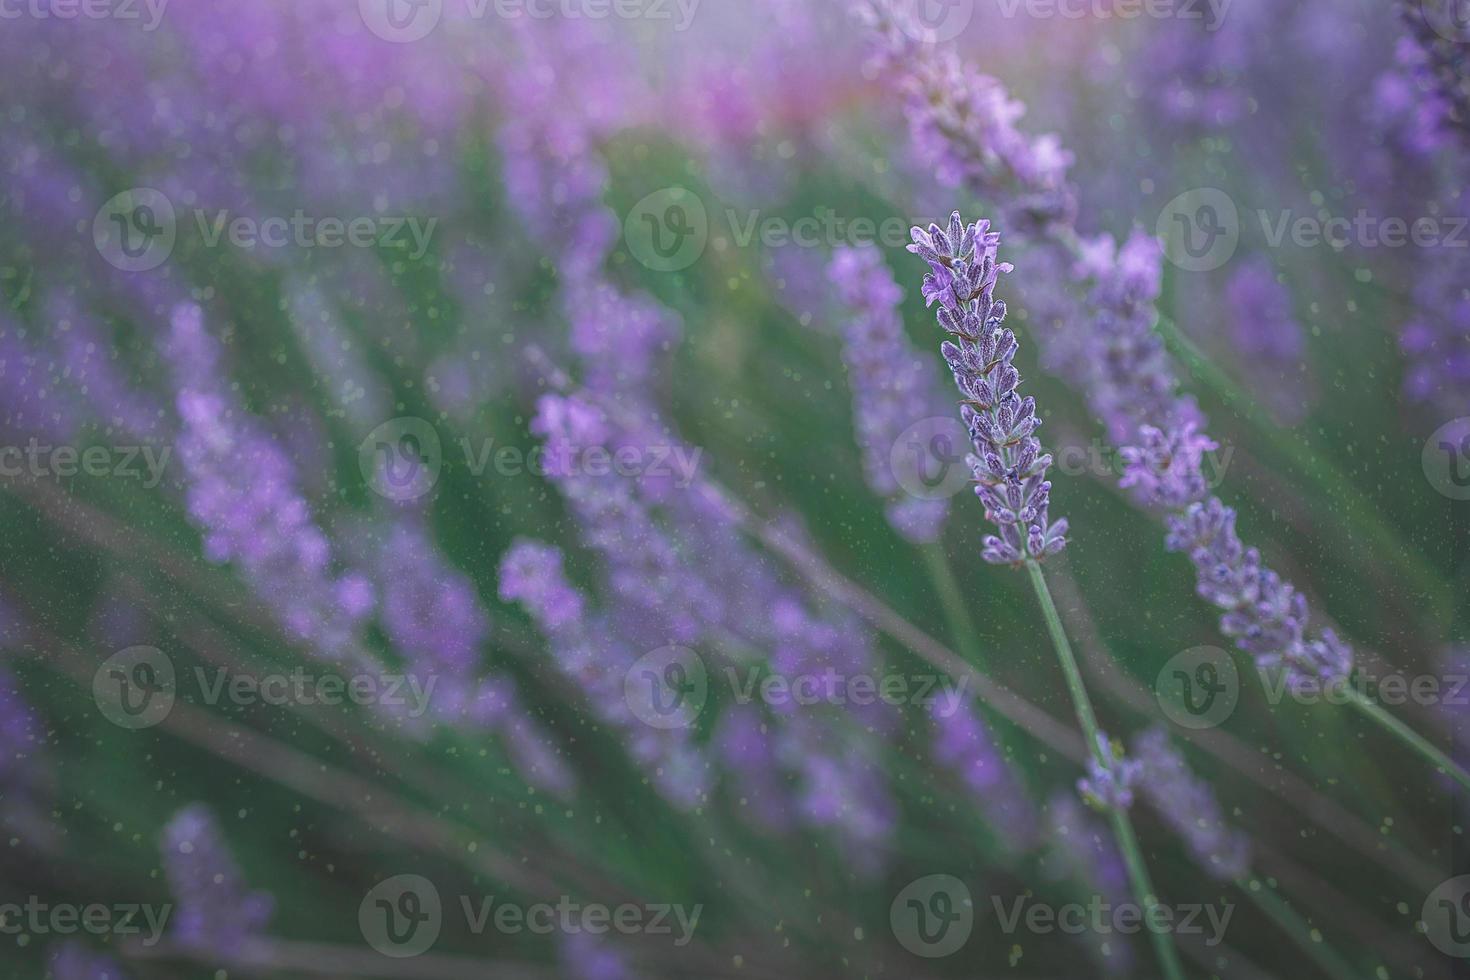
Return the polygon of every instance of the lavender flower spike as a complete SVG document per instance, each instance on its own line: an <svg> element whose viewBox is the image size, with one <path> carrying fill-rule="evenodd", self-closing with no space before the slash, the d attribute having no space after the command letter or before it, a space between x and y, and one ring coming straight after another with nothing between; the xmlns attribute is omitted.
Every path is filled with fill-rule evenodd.
<svg viewBox="0 0 1470 980"><path fill-rule="evenodd" d="M976 491L1000 533L985 539L983 557L992 564L1016 564L1057 554L1066 546L1067 520L1048 522L1050 484L1045 477L1053 457L1043 452L1033 433L1040 424L1033 398L1018 395L1019 374L1011 362L1018 346L1014 333L1002 326L1007 306L993 297L999 273L1010 271L1011 266L995 262L1000 238L985 219L966 225L955 211L946 230L932 224L928 231L912 228L913 243L907 249L928 261L931 271L924 279L922 290L927 306L939 301L938 322L955 339L942 344L942 352L965 399L960 410L975 449L967 459L977 484Z"/></svg>
<svg viewBox="0 0 1470 980"><path fill-rule="evenodd" d="M178 812L163 830L162 853L167 880L178 905L173 938L179 945L226 957L263 931L275 906L270 894L248 890L211 812L202 804L193 804Z"/></svg>
<svg viewBox="0 0 1470 980"><path fill-rule="evenodd" d="M1228 881L1244 876L1250 868L1251 850L1249 839L1226 824L1220 805L1210 785L1193 774L1162 728L1153 728L1137 736L1132 745L1142 771L1139 787L1167 822L1183 836L1191 851L1207 872L1219 879Z"/></svg>

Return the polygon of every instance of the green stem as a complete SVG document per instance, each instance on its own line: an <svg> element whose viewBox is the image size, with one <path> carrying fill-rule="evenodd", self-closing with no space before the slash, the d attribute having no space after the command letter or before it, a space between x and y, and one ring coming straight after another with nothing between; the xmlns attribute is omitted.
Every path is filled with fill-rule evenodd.
<svg viewBox="0 0 1470 980"><path fill-rule="evenodd" d="M1331 980L1349 980L1360 975L1342 956L1321 938L1321 934L1284 899L1273 891L1264 881L1254 878L1242 878L1236 881L1237 886L1265 916L1275 922L1291 939Z"/></svg>
<svg viewBox="0 0 1470 980"><path fill-rule="evenodd" d="M984 658L976 637L976 629L947 556L939 542L929 542L922 547L929 573L938 593L949 630L956 645L967 660L978 669L985 669Z"/></svg>
<svg viewBox="0 0 1470 980"><path fill-rule="evenodd" d="M1451 776L1465 788L1470 790L1470 773L1427 739L1358 690L1349 685L1347 689L1349 696L1349 703L1367 717L1394 735L1421 755L1437 769Z"/></svg>
<svg viewBox="0 0 1470 980"><path fill-rule="evenodd" d="M1387 559L1430 600L1435 616L1443 622L1449 614L1453 595L1444 577L1427 566L1396 530L1385 524L1375 508L1333 464L1321 456L1304 440L1270 420L1255 398L1240 389L1225 371L1211 361L1169 318L1160 316L1155 327L1171 353L1265 438L1266 445L1282 460L1296 464L1317 490L1341 506L1326 508L1349 531L1348 540L1366 538L1374 555Z"/></svg>
<svg viewBox="0 0 1470 980"><path fill-rule="evenodd" d="M1183 967L1171 936L1155 924L1161 920L1158 900L1137 837L1126 808L1110 808L1110 821L1127 869L1134 896L1145 913L1153 946L1168 980L1184 980ZM1026 566L1052 640L1075 710L1094 760L1106 770L1110 762L1102 757L1099 745L1100 729L1077 662L1040 565L1033 559L1027 559Z"/></svg>

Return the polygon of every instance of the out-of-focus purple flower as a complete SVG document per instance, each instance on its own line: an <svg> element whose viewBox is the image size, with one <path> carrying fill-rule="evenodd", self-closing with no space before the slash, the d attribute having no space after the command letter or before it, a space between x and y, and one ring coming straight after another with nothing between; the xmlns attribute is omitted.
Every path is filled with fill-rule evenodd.
<svg viewBox="0 0 1470 980"><path fill-rule="evenodd" d="M263 933L274 910L274 900L268 893L248 889L225 843L215 818L203 804L193 804L179 811L165 828L162 840L162 854L165 874L178 907L173 923L172 939L181 946L226 957Z"/></svg>
<svg viewBox="0 0 1470 980"><path fill-rule="evenodd" d="M876 39L875 67L891 75L906 98L912 144L917 155L947 186L964 187L991 200L1005 203L1007 228L1029 228L1069 222L1075 213L1075 194L1065 175L1073 159L1054 135L1031 138L1015 125L1026 109L994 78L980 72L951 49L919 41L925 34L914 11L896 6L889 0L854 0L852 8Z"/></svg>
<svg viewBox="0 0 1470 980"><path fill-rule="evenodd" d="M1034 845L1039 824L1036 809L977 712L967 700L958 697L951 703L944 699L936 699L929 704L934 759L942 766L955 771L999 836L1011 847L1024 851Z"/></svg>
<svg viewBox="0 0 1470 980"><path fill-rule="evenodd" d="M620 734L631 757L650 772L650 777L669 801L686 810L699 804L708 791L708 771L701 752L690 740L688 729L677 727L661 729L642 723L625 700L624 676L638 657L606 624L590 620L586 601L566 578L560 551L541 542L518 540L501 560L501 599L520 602L549 640L550 653L557 668L578 685L598 719Z"/></svg>
<svg viewBox="0 0 1470 980"><path fill-rule="evenodd" d="M1001 535L986 538L983 556L989 563L1008 564L1055 555L1066 546L1067 520L1049 521L1050 484L1045 477L1053 457L1043 452L1033 433L1040 424L1033 398L1018 395L1019 374L1011 362L1018 346L1013 331L1003 327L1006 305L993 296L999 273L1011 267L995 263L1000 235L991 231L987 219L967 226L955 211L946 230L932 224L927 232L915 227L910 251L927 260L932 271L925 277L923 291L927 303L939 302L938 321L955 338L941 347L964 399L960 412L972 438L974 453L967 459L977 484L976 492Z"/></svg>
<svg viewBox="0 0 1470 980"><path fill-rule="evenodd" d="M1415 316L1401 327L1400 345L1408 362L1404 382L1404 393L1411 402L1429 405L1444 418L1453 418L1470 413L1470 263L1462 250L1441 245L1429 249L1418 266L1419 276L1414 288Z"/></svg>
<svg viewBox="0 0 1470 980"><path fill-rule="evenodd" d="M202 310L190 305L176 308L165 353L178 385L177 407L180 419L177 454L184 471L189 515L205 534L205 556L215 562L236 564L246 580L294 637L309 644L327 659L370 662L359 641L359 628L369 609L362 601L359 577L333 574L331 545L323 531L313 522L309 504L297 488L297 476L288 456L237 402L220 370L219 344L204 331Z"/></svg>
<svg viewBox="0 0 1470 980"><path fill-rule="evenodd" d="M676 541L660 526L630 480L618 474L597 470L587 463L593 453L614 458L616 431L599 408L583 397L548 395L541 397L531 431L545 439L545 469L577 513L587 544L602 554L607 563L612 587L618 596L655 617L666 639L687 644L699 641L711 623L721 620L724 599L702 574L682 561Z"/></svg>
<svg viewBox="0 0 1470 980"><path fill-rule="evenodd" d="M893 475L890 459L892 447L910 426L944 411L933 366L906 338L898 308L903 296L875 246L839 248L826 272L848 312L843 327L843 354L852 390L858 444L862 452L865 478L870 490L888 500L887 514L890 524L911 542L935 541L948 513L947 499L926 500L906 493Z"/></svg>
<svg viewBox="0 0 1470 980"><path fill-rule="evenodd" d="M1165 819L1183 837L1201 866L1211 875L1225 882L1239 878L1248 872L1251 860L1249 837L1228 827L1214 793L1209 784L1193 775L1179 752L1171 746L1166 732L1159 727L1138 734L1133 743L1134 756L1143 767L1138 787Z"/></svg>
<svg viewBox="0 0 1470 980"><path fill-rule="evenodd" d="M1434 108L1444 129L1455 134L1466 148L1470 150L1470 49L1463 35L1451 37L1444 25L1452 25L1462 33L1470 13L1470 4L1463 0L1419 0L1419 2L1400 2L1398 7L1408 27L1412 48L1407 45L1401 48L1400 60L1409 62L1414 78L1422 88L1433 93L1435 100Z"/></svg>
<svg viewBox="0 0 1470 980"><path fill-rule="evenodd" d="M1226 286L1225 297L1231 335L1235 347L1244 360L1247 371L1257 378L1256 389L1284 423L1299 421L1311 399L1302 393L1310 386L1304 366L1305 338L1301 325L1293 314L1289 291L1278 280L1269 262L1258 257L1238 264Z"/></svg>
<svg viewBox="0 0 1470 980"><path fill-rule="evenodd" d="M113 959L101 953L95 952L77 940L69 940L55 946L50 950L47 967L49 980L126 980L127 976Z"/></svg>
<svg viewBox="0 0 1470 980"><path fill-rule="evenodd" d="M1132 893L1126 865L1111 832L1072 793L1056 793L1048 803L1046 812L1049 837L1055 845L1058 862L1045 865L1052 878L1074 878L1080 880L1104 900L1116 904L1130 902ZM1136 956L1130 943L1111 941L1092 945L1091 950L1110 975L1130 975Z"/></svg>
<svg viewBox="0 0 1470 980"><path fill-rule="evenodd" d="M585 932L578 931L565 934L561 942L561 960L568 980L630 980L634 975L629 968L625 958L613 944Z"/></svg>
<svg viewBox="0 0 1470 980"><path fill-rule="evenodd" d="M784 785L774 733L761 716L760 710L752 705L734 704L723 713L715 732L712 743L726 770L735 780L739 806L759 825L770 831L783 833L791 829L793 822L789 790Z"/></svg>
<svg viewBox="0 0 1470 980"><path fill-rule="evenodd" d="M1217 448L1217 444L1198 430L1194 421L1187 421L1179 427L1166 432L1149 425L1142 426L1138 434L1138 444L1122 448L1123 472L1119 485L1133 489L1143 504L1170 510L1181 509L1203 498L1209 490L1203 472L1203 455Z"/></svg>
<svg viewBox="0 0 1470 980"><path fill-rule="evenodd" d="M1103 732L1097 735L1097 752L1088 756L1087 775L1078 780L1077 787L1083 797L1099 809L1127 809L1133 804L1134 790L1141 777L1143 768L1140 761L1127 757Z"/></svg>

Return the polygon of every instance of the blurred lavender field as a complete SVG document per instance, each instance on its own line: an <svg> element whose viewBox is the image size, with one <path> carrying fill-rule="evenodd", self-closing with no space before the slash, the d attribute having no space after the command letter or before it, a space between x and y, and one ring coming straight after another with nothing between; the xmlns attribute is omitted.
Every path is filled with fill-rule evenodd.
<svg viewBox="0 0 1470 980"><path fill-rule="evenodd" d="M1470 255L1470 1L1406 0L0 0L0 973L60 980L209 977L560 978L1093 977L1458 977L1470 966Z"/></svg>

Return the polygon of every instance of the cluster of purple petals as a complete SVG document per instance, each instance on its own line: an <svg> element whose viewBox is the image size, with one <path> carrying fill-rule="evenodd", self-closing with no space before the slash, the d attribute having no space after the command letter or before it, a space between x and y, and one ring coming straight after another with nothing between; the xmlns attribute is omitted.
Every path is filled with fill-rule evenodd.
<svg viewBox="0 0 1470 980"><path fill-rule="evenodd" d="M49 980L126 980L126 975L115 961L106 955L95 952L80 942L71 940L54 946L49 953L47 967Z"/></svg>
<svg viewBox="0 0 1470 980"><path fill-rule="evenodd" d="M638 644L617 641L617 637L640 637L704 648L765 651L772 670L786 676L821 675L830 668L845 676L874 672L871 635L849 617L822 613L772 571L769 558L750 546L714 495L697 486L679 489L663 481L617 475L592 476L578 463L588 448L599 447L612 455L621 446L669 445L672 435L631 425L627 412L609 413L585 390L573 396L546 395L541 399L532 430L545 439L545 470L577 515L583 542L602 557L605 607L598 630L583 630L581 635L601 637L613 652L602 655L621 675ZM897 812L867 741L890 733L897 717L888 704L848 705L834 701L831 712L798 711L782 704L728 732L715 748L724 756L744 742L776 760L775 778L754 777L748 764L728 769L743 799L759 798L771 829L796 823L829 831L871 860L863 869L878 870ZM544 576L514 578L518 592ZM788 798L777 803L773 794L789 784ZM584 640L568 644L571 651L590 649Z"/></svg>
<svg viewBox="0 0 1470 980"><path fill-rule="evenodd" d="M1241 649L1253 655L1258 668L1271 672L1281 671L1288 686L1295 691L1310 691L1344 682L1353 668L1352 649L1327 628L1314 637L1307 635L1309 612L1305 597L1264 564L1257 549L1244 546L1236 532L1236 513L1213 496L1169 517L1168 548L1188 554L1197 569L1197 593L1223 611L1219 627Z"/></svg>
<svg viewBox="0 0 1470 980"><path fill-rule="evenodd" d="M1073 160L1054 135L1031 138L1015 125L1026 110L993 77L983 74L949 48L918 40L926 36L915 7L886 0L854 0L853 10L878 41L873 66L880 73L894 75L906 99L911 138L916 155L949 187L966 187L994 201L1005 202L1008 228L1037 228L1071 220L1075 211L1074 193L1065 175Z"/></svg>
<svg viewBox="0 0 1470 980"><path fill-rule="evenodd" d="M274 909L274 899L267 893L248 890L214 817L203 804L193 804L179 811L164 828L161 846L165 874L177 907L173 920L172 940L181 946L227 957L264 932Z"/></svg>
<svg viewBox="0 0 1470 980"><path fill-rule="evenodd" d="M585 932L578 931L564 935L560 945L560 957L565 977L569 980L630 980L634 975L622 953L612 944Z"/></svg>
<svg viewBox="0 0 1470 980"><path fill-rule="evenodd" d="M1168 18L1153 25L1145 48L1132 59L1138 69L1138 85L1157 104L1167 118L1180 125L1214 132L1237 123L1250 109L1251 96L1241 82L1249 73L1252 46L1260 44L1259 35L1251 36L1260 26L1245 19L1245 3L1232 4L1229 17Z"/></svg>
<svg viewBox="0 0 1470 980"><path fill-rule="evenodd" d="M1306 344L1303 329L1293 312L1289 290L1278 279L1269 261L1258 256L1238 263L1226 286L1225 297L1233 345L1245 362L1246 370L1257 379L1256 390L1273 408L1281 420L1288 423L1299 421L1310 400L1303 393L1309 385L1304 360Z"/></svg>
<svg viewBox="0 0 1470 980"><path fill-rule="evenodd" d="M564 19L541 25L545 30L521 27L515 33L521 63L508 73L506 99L517 110L506 119L500 135L508 199L524 226L550 257L560 280L560 305L571 326L571 349L584 369L583 383L601 392L637 391L653 378L661 354L677 339L681 328L677 317L645 295L625 292L606 281L602 270L619 237L619 219L602 201L609 171L600 154L600 143L612 129L636 120L624 107L648 102L628 80L637 75L618 46L599 36L594 26Z"/></svg>
<svg viewBox="0 0 1470 980"><path fill-rule="evenodd" d="M1415 162L1432 157L1450 144L1450 136L1447 125L1451 107L1428 71L1426 53L1414 37L1401 37L1395 49L1395 66L1375 78L1367 110L1371 130L1383 143L1385 149Z"/></svg>
<svg viewBox="0 0 1470 980"><path fill-rule="evenodd" d="M1066 546L1067 520L1049 521L1050 484L1045 477L1053 457L1043 452L1033 432L1041 424L1033 398L1019 396L1020 377L1012 361L1018 346L1014 333L1003 325L1007 307L993 296L999 273L1010 269L995 262L1000 237L985 219L967 226L955 211L946 230L932 224L927 232L915 227L910 251L925 259L931 270L924 279L922 292L928 306L939 302L938 322L953 338L941 346L963 398L961 416L971 435L974 451L968 460L988 520L996 524L999 535L985 538L984 560L997 564L1012 564L1057 554Z"/></svg>
<svg viewBox="0 0 1470 980"><path fill-rule="evenodd" d="M1466 44L1465 26L1470 20L1470 3L1462 0L1406 0L1398 5L1409 31L1408 39L1418 49L1405 51L1400 61L1407 61L1415 81L1421 89L1431 93L1434 100L1425 107L1437 114L1442 128L1454 135L1470 150L1470 51Z"/></svg>
<svg viewBox="0 0 1470 980"><path fill-rule="evenodd" d="M374 569L383 598L378 616L389 639L406 661L406 668L430 691L432 716L451 723L492 730L500 735L525 779L538 788L562 798L571 796L576 778L556 751L553 739L523 706L516 683L509 677L479 672L482 650L490 636L490 623L472 579L448 563L418 518L398 518L378 545Z"/></svg>
<svg viewBox="0 0 1470 980"><path fill-rule="evenodd" d="M175 309L164 353L175 375L179 423L177 457L183 469L189 516L203 530L205 557L217 563L232 563L295 639L310 644L316 653L328 659L371 662L360 643L359 632L375 601L371 584L358 573L335 574L330 540L313 521L310 506L299 490L295 467L274 438L240 405L220 367L220 346L204 329L202 310L187 304Z"/></svg>
<svg viewBox="0 0 1470 980"><path fill-rule="evenodd" d="M1142 775L1142 762L1128 757L1103 733L1099 732L1096 741L1096 751L1089 756L1086 775L1078 780L1077 787L1084 799L1101 809L1128 809L1133 803L1135 789Z"/></svg>
<svg viewBox="0 0 1470 980"><path fill-rule="evenodd" d="M876 246L838 248L826 273L848 311L842 329L842 347L853 397L857 441L862 452L865 479L872 491L888 500L887 516L891 525L910 541L927 542L937 539L948 512L948 499L924 499L905 492L893 475L890 459L892 448L907 429L921 421L946 411L937 396L937 377L932 364L907 340L898 308L903 296Z"/></svg>
<svg viewBox="0 0 1470 980"><path fill-rule="evenodd" d="M1413 291L1415 314L1400 330L1400 346L1408 362L1404 382L1405 395L1414 403L1428 406L1443 418L1454 418L1470 413L1470 277L1466 276L1470 269L1462 250L1441 245L1429 249L1418 266L1419 276Z"/></svg>
<svg viewBox="0 0 1470 980"><path fill-rule="evenodd" d="M712 740L712 746L723 767L738 787L736 801L741 810L758 826L775 833L785 833L793 829L795 817L792 811L791 793L783 775L775 731L763 716L759 708L752 705L734 704L722 713Z"/></svg>
<svg viewBox="0 0 1470 980"><path fill-rule="evenodd" d="M685 810L700 805L708 791L708 766L686 728L663 729L644 724L629 708L624 695L624 677L640 654L612 630L592 616L584 597L566 578L560 549L538 542L521 539L501 558L499 590L502 600L520 603L549 641L550 651L558 669L578 686L598 719L623 737L630 756L648 771L652 782L671 803Z"/></svg>
<svg viewBox="0 0 1470 980"><path fill-rule="evenodd" d="M1035 808L981 717L968 701L956 698L952 703L942 698L930 702L929 709L932 738L931 745L935 760L958 775L983 812L987 821L1009 846L1025 851L1035 843L1039 823Z"/></svg>
<svg viewBox="0 0 1470 980"><path fill-rule="evenodd" d="M1133 755L1143 767L1138 787L1164 818L1185 840L1196 859L1209 874L1223 881L1237 880L1248 872L1251 860L1251 848L1247 835L1229 828L1213 791L1207 782L1194 776L1180 753L1171 744L1164 729L1153 728L1134 738Z"/></svg>

